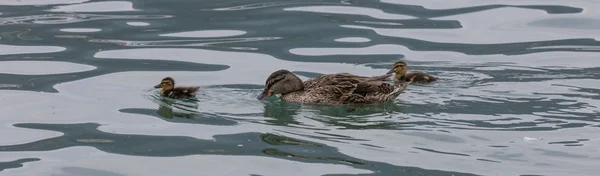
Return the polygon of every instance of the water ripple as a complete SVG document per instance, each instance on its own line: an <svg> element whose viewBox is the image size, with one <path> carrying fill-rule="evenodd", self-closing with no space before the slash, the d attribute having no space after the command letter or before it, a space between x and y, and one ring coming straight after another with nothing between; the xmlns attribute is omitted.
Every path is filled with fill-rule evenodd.
<svg viewBox="0 0 600 176"><path fill-rule="evenodd" d="M199 47L208 46L217 47L221 44L239 43L248 42L252 42L272 40L278 40L283 39L280 37L247 37L243 38L235 38L213 39L202 39L170 40L143 41L110 40L112 39L90 39L89 42L96 43L105 43L116 44L120 46L137 47ZM223 47L225 48L237 50L257 50L257 48L245 47Z"/></svg>
<svg viewBox="0 0 600 176"><path fill-rule="evenodd" d="M88 21L103 20L128 19L157 19L170 18L173 16L167 15L109 15L87 14L78 13L76 14L47 14L26 16L6 17L0 18L0 25L6 26L10 25L33 24L47 24L45 25L54 24L64 24L84 22Z"/></svg>
<svg viewBox="0 0 600 176"><path fill-rule="evenodd" d="M77 4L58 6L56 6L52 9L47 11L58 12L115 12L132 11L136 11L138 10L133 8L133 4L132 2L124 1L106 1L102 2L94 2Z"/></svg>
<svg viewBox="0 0 600 176"><path fill-rule="evenodd" d="M24 159L13 160L15 161L4 162L0 162L0 171L2 171L8 169L18 168L23 167L23 164L28 162L32 162L39 161L41 160L37 158L22 158Z"/></svg>
<svg viewBox="0 0 600 176"><path fill-rule="evenodd" d="M228 7L223 7L211 9L209 10L220 11L231 11L250 10L264 8L275 7L282 6L297 5L318 4L336 4L334 3L327 3L316 1L314 2L266 2L250 4L240 5Z"/></svg>

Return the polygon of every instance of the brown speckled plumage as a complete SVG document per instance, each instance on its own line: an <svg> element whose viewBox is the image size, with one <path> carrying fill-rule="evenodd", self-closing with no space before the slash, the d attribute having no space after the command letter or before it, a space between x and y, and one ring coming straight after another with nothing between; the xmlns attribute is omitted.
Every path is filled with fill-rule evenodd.
<svg viewBox="0 0 600 176"><path fill-rule="evenodd" d="M160 92L161 95L166 97L178 99L183 98L190 98L195 96L197 91L199 90L199 86L181 87L175 87L175 82L173 78L169 77L165 77L165 78L161 80L161 83L153 87L158 88L162 88Z"/></svg>
<svg viewBox="0 0 600 176"><path fill-rule="evenodd" d="M380 103L393 100L403 92L409 83L394 85L388 84L383 81L389 78L393 74L389 74L373 77L367 77L354 75L347 73L343 73L322 75L303 82L294 74L286 70L278 70L270 75L265 83L265 89L259 98L260 99L276 94L281 94L281 98L287 101L304 103L337 105L344 104L365 104Z"/></svg>
<svg viewBox="0 0 600 176"><path fill-rule="evenodd" d="M407 82L411 80L412 78L412 84L420 84L429 83L437 80L437 78L428 74L421 72L415 72L407 73L408 69L406 63L402 61L395 62L392 68L388 73L388 74L395 73L393 80L399 82Z"/></svg>

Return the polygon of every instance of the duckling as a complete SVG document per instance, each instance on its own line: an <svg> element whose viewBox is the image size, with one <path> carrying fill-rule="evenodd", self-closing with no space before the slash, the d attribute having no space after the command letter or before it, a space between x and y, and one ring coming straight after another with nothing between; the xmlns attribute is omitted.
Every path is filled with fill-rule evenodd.
<svg viewBox="0 0 600 176"><path fill-rule="evenodd" d="M388 74L395 73L395 75L393 78L394 81L401 82L406 82L410 80L411 79L413 79L413 83L421 84L428 83L432 82L437 80L437 78L428 74L420 72L415 72L407 73L408 69L406 63L402 61L397 61L399 62L394 63L393 68L385 74Z"/></svg>
<svg viewBox="0 0 600 176"><path fill-rule="evenodd" d="M160 93L161 95L166 97L178 99L181 98L187 98L194 97L199 89L199 87L198 86L188 87L175 87L175 82L173 78L169 77L165 77L165 78L161 80L161 83L153 87L156 88L161 88Z"/></svg>
<svg viewBox="0 0 600 176"><path fill-rule="evenodd" d="M402 84L393 85L383 82L393 75L389 74L380 76L370 77L359 76L346 73L329 74L323 75L304 81L291 72L283 69L274 72L267 78L263 92L256 98L260 100L275 94L281 94L281 98L286 101L293 102L317 104L340 105L344 104L351 105L380 103L393 100L401 94L407 87L410 82Z"/></svg>

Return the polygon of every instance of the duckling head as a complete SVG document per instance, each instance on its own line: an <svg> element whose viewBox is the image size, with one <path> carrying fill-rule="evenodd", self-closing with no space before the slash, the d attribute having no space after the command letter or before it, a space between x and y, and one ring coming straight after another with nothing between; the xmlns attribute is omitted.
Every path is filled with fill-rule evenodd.
<svg viewBox="0 0 600 176"><path fill-rule="evenodd" d="M394 63L392 69L385 74L395 73L396 75L396 77L400 77L404 76L407 72L408 68L406 63L402 61L397 61L399 62Z"/></svg>
<svg viewBox="0 0 600 176"><path fill-rule="evenodd" d="M288 70L282 70L278 70L272 73L267 79L265 83L265 88L261 94L256 98L260 100L269 97L275 94L284 94L296 91L304 90L304 85L301 79Z"/></svg>
<svg viewBox="0 0 600 176"><path fill-rule="evenodd" d="M158 84L153 88L162 88L161 91L161 93L167 90L170 90L174 88L175 84L174 79L170 77L166 77L162 79L160 84Z"/></svg>

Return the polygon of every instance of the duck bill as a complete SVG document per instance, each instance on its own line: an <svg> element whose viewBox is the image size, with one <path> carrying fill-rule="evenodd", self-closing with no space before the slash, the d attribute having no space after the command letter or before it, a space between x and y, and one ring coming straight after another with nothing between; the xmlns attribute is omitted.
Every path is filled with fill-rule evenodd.
<svg viewBox="0 0 600 176"><path fill-rule="evenodd" d="M262 100L266 98L271 96L271 93L269 91L265 90L257 97L258 100Z"/></svg>
<svg viewBox="0 0 600 176"><path fill-rule="evenodd" d="M394 69L390 69L386 74L389 74L394 73Z"/></svg>
<svg viewBox="0 0 600 176"><path fill-rule="evenodd" d="M161 88L161 84L158 84L153 87L155 88Z"/></svg>

